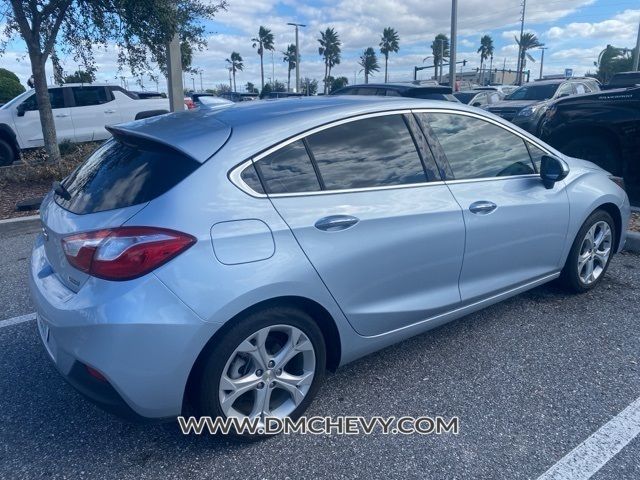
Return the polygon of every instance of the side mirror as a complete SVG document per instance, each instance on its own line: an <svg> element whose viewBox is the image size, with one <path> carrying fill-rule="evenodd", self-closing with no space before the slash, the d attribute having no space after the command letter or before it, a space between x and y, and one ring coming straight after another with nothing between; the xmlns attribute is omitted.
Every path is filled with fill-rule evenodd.
<svg viewBox="0 0 640 480"><path fill-rule="evenodd" d="M16 109L16 113L18 117L21 117L25 115L26 109L26 108L23 101Z"/></svg>
<svg viewBox="0 0 640 480"><path fill-rule="evenodd" d="M555 183L566 178L569 172L569 166L562 160L555 157L544 155L541 160L540 176L546 189L552 189Z"/></svg>
<svg viewBox="0 0 640 480"><path fill-rule="evenodd" d="M471 105L475 107L480 107L481 105L481 103L479 102L475 102Z"/></svg>

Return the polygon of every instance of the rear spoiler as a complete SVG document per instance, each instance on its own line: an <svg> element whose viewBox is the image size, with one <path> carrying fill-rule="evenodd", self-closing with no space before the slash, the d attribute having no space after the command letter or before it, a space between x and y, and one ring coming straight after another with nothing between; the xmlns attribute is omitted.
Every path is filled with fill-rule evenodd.
<svg viewBox="0 0 640 480"><path fill-rule="evenodd" d="M161 146L175 150L191 158L200 163L204 163L222 148L230 137L232 131L231 127L215 118L215 110L209 111L190 111L152 117L142 120L104 127L118 140L142 148L157 148Z"/></svg>

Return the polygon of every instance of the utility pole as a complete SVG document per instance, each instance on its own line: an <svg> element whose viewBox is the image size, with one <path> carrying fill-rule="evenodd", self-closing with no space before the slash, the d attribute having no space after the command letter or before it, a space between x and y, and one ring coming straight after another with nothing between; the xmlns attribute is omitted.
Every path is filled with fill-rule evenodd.
<svg viewBox="0 0 640 480"><path fill-rule="evenodd" d="M288 23L287 24L295 27L295 35L296 57L296 85L295 83L296 88L295 92L298 93L300 90L300 68L299 70L300 58L299 46L298 35L298 27L306 27L306 24Z"/></svg>
<svg viewBox="0 0 640 480"><path fill-rule="evenodd" d="M640 50L640 22L639 22L637 38L634 56L633 63L633 71L637 71L639 70Z"/></svg>
<svg viewBox="0 0 640 480"><path fill-rule="evenodd" d="M541 56L540 70L539 79L541 80L543 77L543 72L544 58L544 54L545 50L549 47L540 47L538 48L542 51Z"/></svg>
<svg viewBox="0 0 640 480"><path fill-rule="evenodd" d="M453 91L455 91L456 71L456 59L457 37L457 0L452 0L451 21L451 28L449 67L449 83Z"/></svg>
<svg viewBox="0 0 640 480"><path fill-rule="evenodd" d="M443 45L444 47L444 40L440 38L440 59L439 78L437 82L442 83L442 73L444 61L443 60L444 50Z"/></svg>
<svg viewBox="0 0 640 480"><path fill-rule="evenodd" d="M490 67L489 84L490 84L494 83L493 72L493 66L492 68L493 62L493 55L491 55L490 58Z"/></svg>
<svg viewBox="0 0 640 480"><path fill-rule="evenodd" d="M204 91L203 86L203 76L202 78L203 70L201 69L199 70L200 82L200 89L202 93Z"/></svg>
<svg viewBox="0 0 640 480"><path fill-rule="evenodd" d="M502 75L502 79L501 84L504 85L504 78L506 66L506 58L504 58L503 64Z"/></svg>
<svg viewBox="0 0 640 480"><path fill-rule="evenodd" d="M184 94L182 69L180 40L177 32L170 42L167 49L168 93L170 104L170 109L172 112L184 110Z"/></svg>
<svg viewBox="0 0 640 480"><path fill-rule="evenodd" d="M517 67L516 82L517 86L522 84L522 78L521 71L522 67L521 63L522 53L522 41L524 32L524 28L526 5L526 0L522 0L522 5L521 24L519 45Z"/></svg>

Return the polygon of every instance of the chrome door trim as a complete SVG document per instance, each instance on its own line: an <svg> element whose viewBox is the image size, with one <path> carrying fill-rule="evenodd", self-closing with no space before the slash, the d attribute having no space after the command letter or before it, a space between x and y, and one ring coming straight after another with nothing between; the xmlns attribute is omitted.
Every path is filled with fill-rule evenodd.
<svg viewBox="0 0 640 480"><path fill-rule="evenodd" d="M490 177L441 181L424 182L409 184L346 189L270 194L265 194L257 192L250 187L242 180L241 175L244 169L268 155L294 142L321 131L347 123L364 119L383 116L417 113L439 113L463 115L486 121L506 130L531 143L546 153L555 156L555 154L528 137L505 125L491 118L461 110L441 108L422 108L418 109L400 109L364 114L338 120L319 126L298 134L283 141L242 162L231 169L228 175L229 179L234 185L245 193L255 198L279 198L350 193L407 188L413 188L429 186L486 181L498 181L519 178L539 178L539 174L529 174L499 177Z"/></svg>

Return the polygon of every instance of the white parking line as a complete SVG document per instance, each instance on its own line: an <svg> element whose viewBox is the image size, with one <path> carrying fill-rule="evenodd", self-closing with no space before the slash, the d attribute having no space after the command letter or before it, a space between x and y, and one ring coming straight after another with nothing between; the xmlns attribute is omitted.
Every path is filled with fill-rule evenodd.
<svg viewBox="0 0 640 480"><path fill-rule="evenodd" d="M539 477L538 480L587 480L598 471L640 433L640 398L638 398L621 412L604 425Z"/></svg>
<svg viewBox="0 0 640 480"><path fill-rule="evenodd" d="M4 320L0 320L0 328L7 327L13 325L19 324L25 322L35 320L37 314L33 313L20 316L11 318Z"/></svg>

